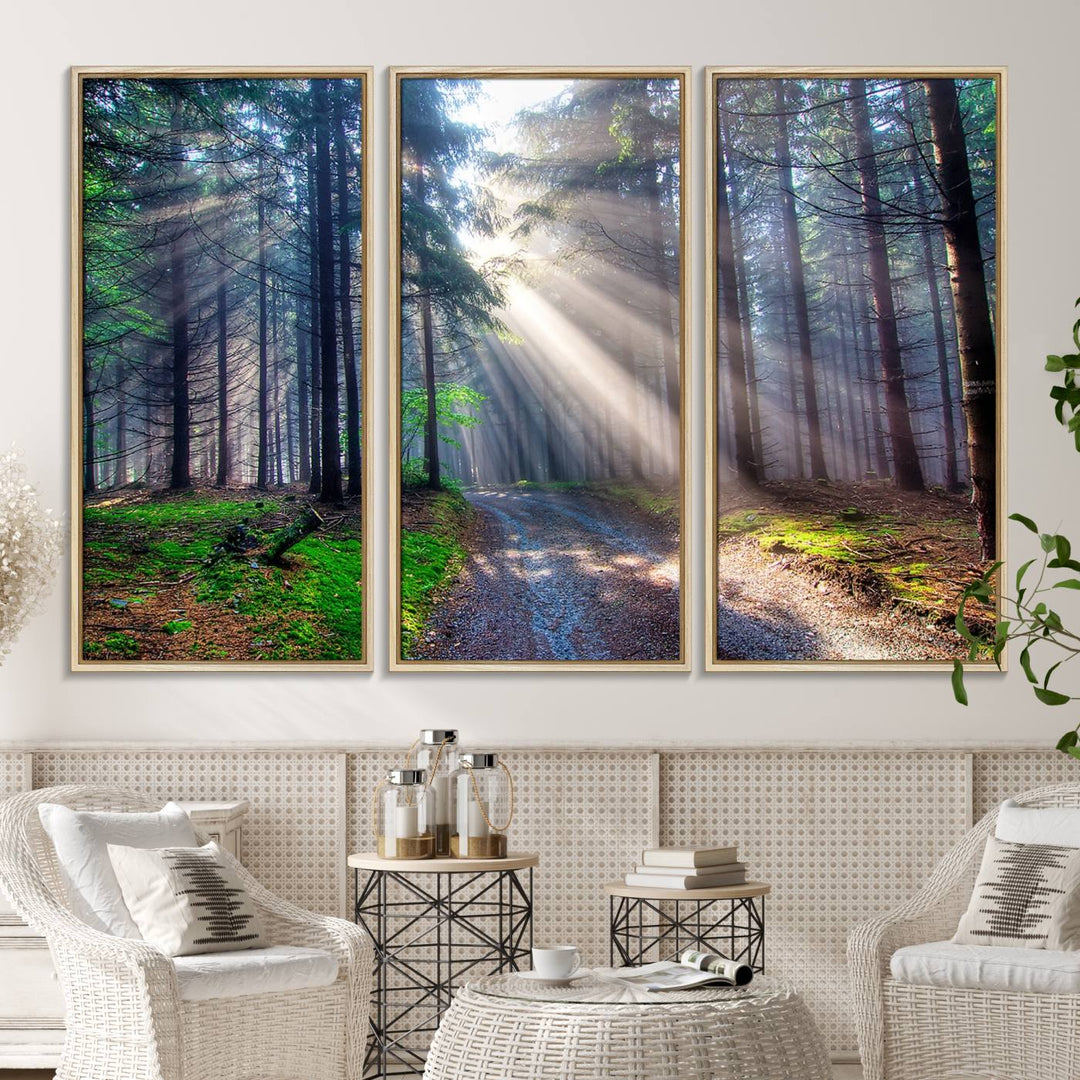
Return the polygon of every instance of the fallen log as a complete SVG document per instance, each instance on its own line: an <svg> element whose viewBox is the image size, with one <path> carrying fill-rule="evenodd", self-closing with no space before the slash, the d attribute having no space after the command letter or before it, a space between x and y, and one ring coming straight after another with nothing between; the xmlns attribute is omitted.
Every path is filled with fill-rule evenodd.
<svg viewBox="0 0 1080 1080"><path fill-rule="evenodd" d="M313 507L308 507L302 515L287 526L275 533L267 545L266 558L268 562L279 563L286 552L324 524L324 520Z"/></svg>

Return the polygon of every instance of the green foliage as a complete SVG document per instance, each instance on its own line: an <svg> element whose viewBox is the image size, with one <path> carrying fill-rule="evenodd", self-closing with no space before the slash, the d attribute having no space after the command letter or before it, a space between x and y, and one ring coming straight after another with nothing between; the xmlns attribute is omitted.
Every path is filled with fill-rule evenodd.
<svg viewBox="0 0 1080 1080"><path fill-rule="evenodd" d="M401 639L402 657L407 659L411 656L434 605L437 592L452 581L465 560L465 549L455 541L429 533L405 530L401 534Z"/></svg>
<svg viewBox="0 0 1080 1080"><path fill-rule="evenodd" d="M421 458L409 458L402 463L401 479L403 487L407 489L415 489L427 487L428 473L426 462ZM464 491L464 486L461 480L444 469L441 469L441 482L442 488L460 495Z"/></svg>
<svg viewBox="0 0 1080 1080"><path fill-rule="evenodd" d="M476 414L488 397L465 384L441 382L436 384L435 400L436 416L440 441L454 447L460 447L460 442L442 429L446 426L453 426L460 429L476 427L483 422ZM421 433L426 423L428 398L425 387L404 389L401 394L401 443L406 450Z"/></svg>
<svg viewBox="0 0 1080 1080"><path fill-rule="evenodd" d="M966 631L965 610L970 602L997 614L993 656L999 667L1002 653L1010 641L1022 642L1020 666L1037 700L1047 706L1061 706L1080 699L1080 695L1072 695L1050 687L1060 668L1080 655L1080 635L1067 628L1060 614L1048 605L1054 589L1080 590L1080 579L1071 576L1054 579L1061 571L1080 572L1080 561L1073 558L1071 541L1064 535L1040 531L1035 520L1017 512L1009 516L1038 538L1042 559L1032 558L1022 564L1015 576L1015 593L1011 595L997 587L998 562L964 588L956 621L957 631L970 643L969 660L976 659L978 645ZM1076 386L1075 373L1080 367L1080 319L1073 324L1072 335L1077 354L1047 356L1046 371L1064 374L1063 383L1051 388L1055 417L1074 434L1074 446L1080 452L1080 387ZM1080 723L1057 742L1057 749L1079 759ZM960 704L968 705L962 661L957 661L952 680L954 696ZM1033 583L1029 572L1038 562L1040 567ZM1037 668L1036 656L1043 657Z"/></svg>
<svg viewBox="0 0 1080 1080"><path fill-rule="evenodd" d="M112 632L106 636L102 642L89 642L84 645L84 656L88 659L101 658L134 659L139 657L141 651L138 642L132 635L122 632Z"/></svg>
<svg viewBox="0 0 1080 1080"><path fill-rule="evenodd" d="M1073 324L1072 337L1078 352L1072 354L1058 355L1048 355L1045 370L1056 373L1063 373L1062 384L1053 386L1050 391L1050 396L1055 401L1054 412L1057 420L1073 434L1075 447L1080 452L1080 388L1077 384L1076 377L1077 371L1080 367L1080 319ZM1080 298L1075 304L1080 306Z"/></svg>
<svg viewBox="0 0 1080 1080"><path fill-rule="evenodd" d="M440 592L452 582L463 565L467 552L461 540L472 511L461 495L444 490L437 493L425 493L425 516L434 524L423 530L402 529L400 567L401 575L400 598L402 659L408 659L412 656Z"/></svg>
<svg viewBox="0 0 1080 1080"><path fill-rule="evenodd" d="M163 628L167 634L174 635L189 630L193 625L192 621L188 620L170 620L164 624Z"/></svg>

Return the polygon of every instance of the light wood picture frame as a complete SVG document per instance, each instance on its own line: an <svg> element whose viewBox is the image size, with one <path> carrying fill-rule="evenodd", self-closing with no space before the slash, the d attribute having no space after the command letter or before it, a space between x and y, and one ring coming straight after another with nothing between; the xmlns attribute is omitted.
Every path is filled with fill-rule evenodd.
<svg viewBox="0 0 1080 1080"><path fill-rule="evenodd" d="M394 671L478 670L689 671L689 351L690 329L689 156L690 68L408 68L390 70L390 669Z"/></svg>
<svg viewBox="0 0 1080 1080"><path fill-rule="evenodd" d="M369 67L79 67L71 69L71 155L72 535L71 666L74 671L220 670L372 670L371 533L372 484L371 151L373 69Z"/></svg>
<svg viewBox="0 0 1080 1080"><path fill-rule="evenodd" d="M712 68L706 68L706 670L946 670L969 649L953 627L962 587L1005 554L1006 146L1005 68ZM964 296L964 349L960 349L950 269L964 258ZM991 643L999 603L981 612L976 630ZM988 649L969 670L997 671ZM985 273L980 307L973 266Z"/></svg>

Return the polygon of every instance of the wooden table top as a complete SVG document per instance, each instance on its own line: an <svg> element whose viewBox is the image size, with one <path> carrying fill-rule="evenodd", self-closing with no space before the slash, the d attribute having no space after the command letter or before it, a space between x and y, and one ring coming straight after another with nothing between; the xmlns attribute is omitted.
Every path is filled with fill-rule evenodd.
<svg viewBox="0 0 1080 1080"><path fill-rule="evenodd" d="M496 872L538 867L540 859L537 853L510 852L505 858L450 858L410 859L384 858L373 852L350 854L347 859L348 866L355 869L404 873L439 873L443 874L460 873Z"/></svg>
<svg viewBox="0 0 1080 1080"><path fill-rule="evenodd" d="M737 899L763 897L771 893L771 885L763 882L747 882L743 884L708 888L686 889L653 888L643 886L627 885L621 881L604 885L605 896L638 899L674 900L684 901L689 900L709 901L723 899Z"/></svg>

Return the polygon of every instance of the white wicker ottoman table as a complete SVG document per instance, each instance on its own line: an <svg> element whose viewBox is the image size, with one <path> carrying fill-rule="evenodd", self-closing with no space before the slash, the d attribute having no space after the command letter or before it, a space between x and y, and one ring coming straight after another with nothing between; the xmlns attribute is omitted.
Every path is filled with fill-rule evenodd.
<svg viewBox="0 0 1080 1080"><path fill-rule="evenodd" d="M828 1080L831 1065L820 1033L802 998L791 987L763 977L745 989L708 989L651 993L628 990L590 975L561 988L548 987L511 973L468 980L444 1016L428 1053L425 1080L796 1080Z"/></svg>

